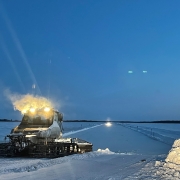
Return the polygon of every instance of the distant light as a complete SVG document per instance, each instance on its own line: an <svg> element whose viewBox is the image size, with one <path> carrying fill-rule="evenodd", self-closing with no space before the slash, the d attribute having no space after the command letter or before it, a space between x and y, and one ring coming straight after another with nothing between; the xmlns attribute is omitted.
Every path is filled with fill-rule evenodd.
<svg viewBox="0 0 180 180"><path fill-rule="evenodd" d="M108 121L105 125L108 127L112 126L113 125L109 122Z"/></svg>
<svg viewBox="0 0 180 180"><path fill-rule="evenodd" d="M35 112L35 109L34 108L30 108L30 112L33 113Z"/></svg>
<svg viewBox="0 0 180 180"><path fill-rule="evenodd" d="M129 74L132 74L134 72L132 71L128 71Z"/></svg>
<svg viewBox="0 0 180 180"><path fill-rule="evenodd" d="M147 71L143 71L143 73L147 73Z"/></svg>
<svg viewBox="0 0 180 180"><path fill-rule="evenodd" d="M46 112L49 112L51 110L49 109L51 108L48 107L44 108L45 113Z"/></svg>

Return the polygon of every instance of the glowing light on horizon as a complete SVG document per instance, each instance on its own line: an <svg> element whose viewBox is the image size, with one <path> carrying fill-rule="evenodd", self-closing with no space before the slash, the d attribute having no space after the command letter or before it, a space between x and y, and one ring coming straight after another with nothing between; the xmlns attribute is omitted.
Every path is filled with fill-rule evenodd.
<svg viewBox="0 0 180 180"><path fill-rule="evenodd" d="M130 71L127 72L130 74L132 74L134 72L130 70Z"/></svg>
<svg viewBox="0 0 180 180"><path fill-rule="evenodd" d="M104 125L106 125L108 127L112 126L112 123L108 122Z"/></svg>

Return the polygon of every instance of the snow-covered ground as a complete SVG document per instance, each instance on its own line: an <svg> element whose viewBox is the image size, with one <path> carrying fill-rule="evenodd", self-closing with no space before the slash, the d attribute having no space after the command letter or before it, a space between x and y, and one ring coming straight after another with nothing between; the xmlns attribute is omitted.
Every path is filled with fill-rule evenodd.
<svg viewBox="0 0 180 180"><path fill-rule="evenodd" d="M178 124L164 124L164 127L163 124L158 124L153 123L149 124L125 124L119 123L117 124L126 127L143 134L149 137L165 143L171 145L172 145L175 140L180 138L180 133L179 128L180 130L180 125ZM174 125L174 129L173 127Z"/></svg>
<svg viewBox="0 0 180 180"><path fill-rule="evenodd" d="M150 179L148 180L157 179L180 179L180 158L178 157L180 153L180 141L171 144L168 138L177 139L180 137L173 129L160 127L153 127L148 125L140 127L140 125L131 124L131 127L124 125L114 123L110 128L101 123L74 123L74 126L70 123L64 123L64 127L66 130L64 136L69 137L77 137L92 142L94 151L89 153L74 155L53 159L6 158L0 158L0 180L15 179L37 179L41 180L48 179L83 180L103 179L108 180L123 179L127 180L140 179ZM1 127L0 138L9 133L10 129L14 127L14 124L1 123L0 126ZM154 135L162 135L157 138ZM166 144L166 136L168 140ZM163 137L163 141L160 137Z"/></svg>

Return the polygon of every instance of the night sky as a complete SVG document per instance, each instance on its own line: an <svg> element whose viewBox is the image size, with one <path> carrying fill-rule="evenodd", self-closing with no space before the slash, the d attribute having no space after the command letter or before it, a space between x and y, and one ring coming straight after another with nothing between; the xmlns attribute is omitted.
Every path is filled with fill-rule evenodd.
<svg viewBox="0 0 180 180"><path fill-rule="evenodd" d="M17 119L21 118L20 112L14 110L12 105L4 95L4 91L9 90L13 93L24 94L28 93L45 97L50 99L59 105L58 110L64 113L64 119L82 119L105 120L109 118L113 120L153 120L180 119L180 9L180 0L174 0L101 0L17 0L13 1L7 0L0 0L0 118Z"/></svg>

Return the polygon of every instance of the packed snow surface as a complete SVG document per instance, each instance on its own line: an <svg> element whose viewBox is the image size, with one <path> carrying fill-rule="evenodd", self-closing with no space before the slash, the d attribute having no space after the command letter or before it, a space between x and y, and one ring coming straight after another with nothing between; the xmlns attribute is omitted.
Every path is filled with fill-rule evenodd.
<svg viewBox="0 0 180 180"><path fill-rule="evenodd" d="M76 180L119 180L123 179L128 180L142 179L153 180L165 179L169 180L180 179L180 141L177 134L170 130L156 127L153 135L152 127L138 127L126 125L112 124L112 126L108 127L101 123L95 124L83 123L85 124L77 124L73 127L68 128L68 124L66 124L68 131L65 132L64 136L69 137L75 137L83 139L93 143L93 152L83 154L79 154L53 159L42 158L44 159L16 158L0 158L0 180L24 179L28 180L33 179L43 180L45 179L54 180L58 179L69 180L69 179ZM170 144L169 138L176 139L174 143ZM5 133L6 129L1 126L2 129ZM167 136L167 143L166 144L166 138ZM5 127L8 127L7 123Z"/></svg>
<svg viewBox="0 0 180 180"><path fill-rule="evenodd" d="M146 123L145 125L142 124L126 124L118 123L118 124L133 130L143 134L149 137L165 143L171 145L172 145L175 140L179 138L180 138L180 131L176 129L178 128L176 127L180 128L180 125L178 124L174 124L175 128L173 130L169 130L172 129L172 124L168 125L170 126L169 128L167 124L164 125L164 129L161 123L161 126L154 123L149 124L149 128Z"/></svg>

